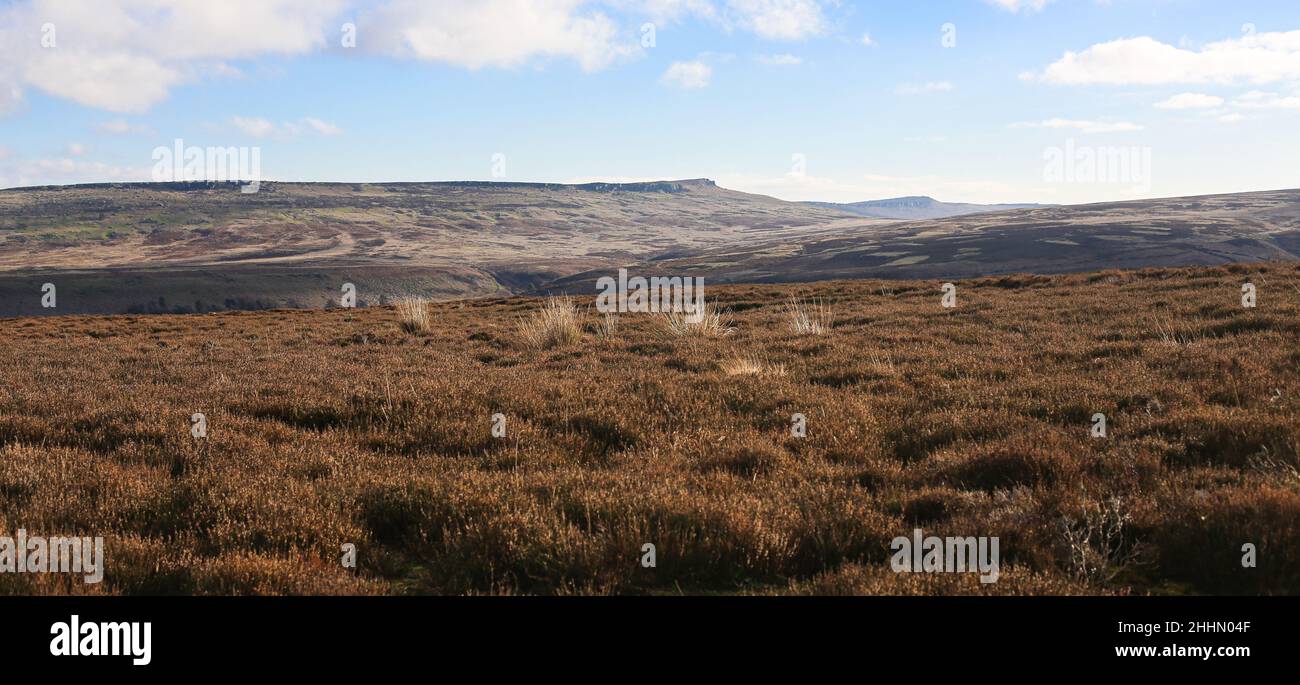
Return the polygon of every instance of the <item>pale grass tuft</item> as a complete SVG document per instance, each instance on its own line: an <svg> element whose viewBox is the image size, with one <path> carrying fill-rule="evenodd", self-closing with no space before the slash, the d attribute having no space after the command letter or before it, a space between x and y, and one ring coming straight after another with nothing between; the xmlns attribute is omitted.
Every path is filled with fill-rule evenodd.
<svg viewBox="0 0 1300 685"><path fill-rule="evenodd" d="M724 374L729 376L742 375L755 375L784 376L786 372L784 365L771 364L761 357L751 356L737 356L720 363L720 367Z"/></svg>
<svg viewBox="0 0 1300 685"><path fill-rule="evenodd" d="M832 313L829 305L819 298L815 298L806 302L792 294L786 305L786 311L789 318L790 327L793 332L800 335L821 335L830 331L832 319Z"/></svg>
<svg viewBox="0 0 1300 685"><path fill-rule="evenodd" d="M730 335L735 329L729 314L719 311L713 306L703 303L703 315L698 317L691 316L684 312L674 311L663 312L658 315L661 332L671 338L712 338Z"/></svg>
<svg viewBox="0 0 1300 685"><path fill-rule="evenodd" d="M432 327L431 318L428 307L429 302L424 297L402 297L395 303L401 328L406 332L419 334L428 333Z"/></svg>
<svg viewBox="0 0 1300 685"><path fill-rule="evenodd" d="M608 341L616 339L619 321L619 318L617 314L610 312L605 312L596 325L595 330L596 337L603 341Z"/></svg>
<svg viewBox="0 0 1300 685"><path fill-rule="evenodd" d="M538 311L519 320L518 331L521 338L527 346L538 349L546 349L571 345L579 342L582 337L581 315L578 307L568 296L549 298Z"/></svg>
<svg viewBox="0 0 1300 685"><path fill-rule="evenodd" d="M874 369L878 373L889 376L897 375L897 369L892 359L887 351L880 352L879 355L875 350L870 350L865 353L865 358Z"/></svg>
<svg viewBox="0 0 1300 685"><path fill-rule="evenodd" d="M1152 321L1155 332L1163 344L1174 346L1185 346L1193 344L1203 336L1178 325L1170 315L1154 315Z"/></svg>

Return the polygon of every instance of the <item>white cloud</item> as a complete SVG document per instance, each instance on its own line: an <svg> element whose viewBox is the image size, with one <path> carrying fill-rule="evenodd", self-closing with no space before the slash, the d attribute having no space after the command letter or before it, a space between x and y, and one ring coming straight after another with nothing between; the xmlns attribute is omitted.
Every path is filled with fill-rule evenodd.
<svg viewBox="0 0 1300 685"><path fill-rule="evenodd" d="M1143 130L1142 126L1129 122L1092 121L1088 120L1075 120L1060 118L1053 118L1035 122L1020 122L1011 124L1009 128L1042 128L1055 129L1072 128L1084 133L1096 133L1129 132Z"/></svg>
<svg viewBox="0 0 1300 685"><path fill-rule="evenodd" d="M1041 11L1052 0L985 0L988 2L1009 11L1016 13L1023 9L1029 11Z"/></svg>
<svg viewBox="0 0 1300 685"><path fill-rule="evenodd" d="M96 130L101 133L112 135L151 134L153 129L145 125L139 124L133 124L123 118L118 118L101 123L96 126Z"/></svg>
<svg viewBox="0 0 1300 685"><path fill-rule="evenodd" d="M87 3L60 0L20 0L0 8L0 44L5 46L5 64L0 66L0 115L15 108L28 87L84 105L122 113L143 113L166 99L177 86L210 78L240 77L242 73L226 61L270 55L302 55L337 46L343 20L356 20L358 47L386 55L446 63L467 68L520 66L539 58L568 59L591 71L639 51L631 31L622 42L617 25L585 0L389 0L375 7L349 0L103 0ZM34 39L46 22L55 26L55 46L47 49ZM679 4L684 11L704 12L705 0L663 1L664 8ZM360 13L354 17L343 12L351 7Z"/></svg>
<svg viewBox="0 0 1300 685"><path fill-rule="evenodd" d="M690 89L704 88L708 85L712 74L712 68L708 65L699 61L675 62L665 71L659 80L665 84Z"/></svg>
<svg viewBox="0 0 1300 685"><path fill-rule="evenodd" d="M1196 93L1182 93L1170 97L1155 104L1154 107L1161 109L1181 110L1188 109L1208 109L1220 106L1224 101L1223 97Z"/></svg>
<svg viewBox="0 0 1300 685"><path fill-rule="evenodd" d="M1250 91L1234 99L1233 105L1241 108L1252 109L1300 109L1300 95L1283 96L1273 92L1255 91Z"/></svg>
<svg viewBox="0 0 1300 685"><path fill-rule="evenodd" d="M822 3L817 0L727 0L727 15L739 25L763 38L779 40L798 40L821 34L827 30L828 24L822 10Z"/></svg>
<svg viewBox="0 0 1300 685"><path fill-rule="evenodd" d="M33 89L86 106L122 113L142 113L166 100L177 87L214 78L242 77L243 72L228 62L274 55L302 55L339 48L340 26L345 20L357 23L357 49L394 57L421 60L474 69L520 67L548 60L572 61L588 72L642 53L634 26L620 26L601 9L638 7L645 15L671 19L693 16L776 40L798 40L828 32L825 6L838 5L838 0L436 0L235 0L98 0L89 3L64 0L14 0L0 5L0 45L5 46L5 63L0 65L0 116L20 107L25 91ZM46 23L55 25L55 47L45 48L34 38Z"/></svg>
<svg viewBox="0 0 1300 685"><path fill-rule="evenodd" d="M633 5L643 13L659 23L679 20L690 15L720 24L728 30L738 29L752 32L765 39L780 40L799 40L827 33L830 25L823 10L824 5L838 5L840 0L720 0L716 3L709 0L603 0L607 3L622 7Z"/></svg>
<svg viewBox="0 0 1300 685"><path fill-rule="evenodd" d="M314 117L305 117L296 121L277 124L261 117L250 117L234 116L229 121L230 125L246 135L260 139L273 137L282 138L293 138L309 132L324 136L334 136L342 133L342 129L335 125Z"/></svg>
<svg viewBox="0 0 1300 685"><path fill-rule="evenodd" d="M277 132L277 128L275 124L266 119L258 117L246 117L236 116L231 118L230 123L237 129L247 135L257 138L266 138Z"/></svg>
<svg viewBox="0 0 1300 685"><path fill-rule="evenodd" d="M1217 120L1224 123L1234 123L1242 121L1245 118L1242 114L1234 112L1218 116Z"/></svg>
<svg viewBox="0 0 1300 685"><path fill-rule="evenodd" d="M142 112L167 98L172 88L221 70L220 61L269 54L293 55L306 53L324 46L326 21L344 7L344 0L233 0L217 3L200 0L100 0L90 3L55 0L28 0L9 4L0 10L0 44L5 45L7 75L0 73L0 109L7 94L29 87L87 106L119 112ZM46 47L32 37L46 35L41 28L47 24L54 25L54 46Z"/></svg>
<svg viewBox="0 0 1300 685"><path fill-rule="evenodd" d="M802 58L788 53L786 54L760 55L756 58L759 63L770 66L790 66L802 64Z"/></svg>
<svg viewBox="0 0 1300 685"><path fill-rule="evenodd" d="M870 33L864 33L860 39L861 44L869 47L873 47L877 45L876 41L872 37Z"/></svg>
<svg viewBox="0 0 1300 685"><path fill-rule="evenodd" d="M6 78L0 73L0 116L8 114L18 109L22 105L23 95L21 89L12 77Z"/></svg>
<svg viewBox="0 0 1300 685"><path fill-rule="evenodd" d="M313 131L318 134L326 136L333 136L342 134L342 129L334 124L312 117L307 117L302 120L305 125Z"/></svg>
<svg viewBox="0 0 1300 685"><path fill-rule="evenodd" d="M171 88L185 80L182 72L148 57L117 53L91 54L70 50L66 52L53 52L27 64L23 72L23 80L50 94L85 105L116 112L136 113L145 111L166 98Z"/></svg>
<svg viewBox="0 0 1300 685"><path fill-rule="evenodd" d="M126 167L107 164L102 162L65 158L28 160L0 158L0 188L11 187L99 182L147 181L151 179L149 167Z"/></svg>
<svg viewBox="0 0 1300 685"><path fill-rule="evenodd" d="M1228 84L1241 82L1266 83L1300 78L1300 30L1281 33L1259 33L1208 44L1198 50L1185 49L1166 44L1147 36L1122 39L1094 45L1080 52L1068 52L1037 76L1048 83L1074 85L1104 84L1119 85L1148 85L1182 83L1205 83Z"/></svg>
<svg viewBox="0 0 1300 685"><path fill-rule="evenodd" d="M599 11L579 11L583 0L550 0L546 2L523 0L390 0L376 10L358 20L358 46L389 55L450 64L474 69L486 67L518 67L538 58L569 58L588 71L603 68L619 58L637 53L639 49L630 37L621 43L615 22Z"/></svg>
<svg viewBox="0 0 1300 685"><path fill-rule="evenodd" d="M660 23L680 20L687 15L694 15L710 19L717 18L717 11L712 2L708 0L641 0L635 3L643 13ZM620 4L625 4L630 0L621 0Z"/></svg>
<svg viewBox="0 0 1300 685"><path fill-rule="evenodd" d="M918 84L907 83L898 85L895 91L901 94L914 94L952 91L954 87L952 83L948 81L937 81Z"/></svg>
<svg viewBox="0 0 1300 685"><path fill-rule="evenodd" d="M66 144L64 148L66 155L77 157L86 155L87 149L83 144L74 141Z"/></svg>

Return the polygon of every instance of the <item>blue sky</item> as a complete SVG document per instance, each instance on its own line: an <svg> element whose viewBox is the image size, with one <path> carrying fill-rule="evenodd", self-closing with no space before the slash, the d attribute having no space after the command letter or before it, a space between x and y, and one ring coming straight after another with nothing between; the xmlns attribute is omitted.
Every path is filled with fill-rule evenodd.
<svg viewBox="0 0 1300 685"><path fill-rule="evenodd" d="M1300 187L1300 15L1293 2L1182 0L959 0L912 2L820 2L816 0L489 0L463 1L235 0L15 0L0 5L0 186L150 179L156 146L257 146L264 179L357 181L486 179L556 182L708 177L727 187L795 200L851 201L912 194L972 202L1075 202ZM1085 160L1120 155L1131 170L1106 174ZM1048 170L1065 153L1071 174ZM349 24L355 26L355 47L342 45Z"/></svg>

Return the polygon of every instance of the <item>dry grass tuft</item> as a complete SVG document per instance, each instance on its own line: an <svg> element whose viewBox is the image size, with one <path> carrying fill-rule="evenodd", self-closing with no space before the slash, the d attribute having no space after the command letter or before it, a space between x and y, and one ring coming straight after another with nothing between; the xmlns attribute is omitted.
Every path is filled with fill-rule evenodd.
<svg viewBox="0 0 1300 685"><path fill-rule="evenodd" d="M617 336L619 318L616 313L606 312L601 317L595 327L595 334L598 339L606 342L614 340Z"/></svg>
<svg viewBox="0 0 1300 685"><path fill-rule="evenodd" d="M800 335L822 335L830 331L833 316L830 307L821 298L816 298L806 301L792 295L785 305L791 331Z"/></svg>
<svg viewBox="0 0 1300 685"><path fill-rule="evenodd" d="M667 337L672 338L702 339L723 337L732 334L735 330L730 314L719 310L713 305L704 303L702 316L691 316L683 312L674 311L664 312L657 315L661 333Z"/></svg>
<svg viewBox="0 0 1300 685"><path fill-rule="evenodd" d="M536 349L547 349L572 345L581 341L582 331L580 310L570 297L564 296L548 298L539 310L518 322L518 333L526 346Z"/></svg>
<svg viewBox="0 0 1300 685"><path fill-rule="evenodd" d="M421 297L403 297L396 302L396 308L398 313L401 329L409 333L420 334L428 333L432 328L432 323L428 307L428 300Z"/></svg>
<svg viewBox="0 0 1300 685"><path fill-rule="evenodd" d="M1168 312L1152 316L1152 326L1158 338L1163 344L1171 346L1186 346L1194 344L1200 337L1199 333L1179 324Z"/></svg>
<svg viewBox="0 0 1300 685"><path fill-rule="evenodd" d="M744 375L754 375L785 376L786 370L783 365L770 363L766 359L755 356L738 356L720 362L720 367L724 374L729 376Z"/></svg>

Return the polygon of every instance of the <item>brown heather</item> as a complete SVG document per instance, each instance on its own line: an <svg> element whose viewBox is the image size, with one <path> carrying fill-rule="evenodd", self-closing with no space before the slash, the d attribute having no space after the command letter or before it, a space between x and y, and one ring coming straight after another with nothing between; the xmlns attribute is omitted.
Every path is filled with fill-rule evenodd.
<svg viewBox="0 0 1300 685"><path fill-rule="evenodd" d="M1297 266L1278 264L1054 276L1008 276L958 282L958 308L941 309L939 282L831 282L798 288L836 314L824 335L798 335L789 324L790 285L711 287L710 296L730 317L731 335L673 338L652 315L623 315L614 334L598 338L599 316L583 307L578 340L556 347L526 345L516 324L539 311L539 301L519 298L431 304L428 334L405 334L396 308L175 315L27 318L0 320L0 533L104 535L106 581L91 587L64 576L0 573L0 593L1294 593L1300 590L1300 292ZM932 535L999 536L1003 564L1000 582L982 586L974 574L895 574L889 570L889 541L916 527ZM751 359L786 373L727 373L732 359ZM1240 307L1240 285L1248 279L1259 287L1258 309ZM1109 438L1089 438L1090 416L1106 413ZM208 439L190 437L189 416L207 414ZM340 545L357 545L359 568L342 569ZM1242 544L1258 546L1258 568L1241 568ZM640 547L656 544L658 568L639 566ZM793 413L807 415L807 438L790 436ZM492 414L507 415L507 437L491 437Z"/></svg>

